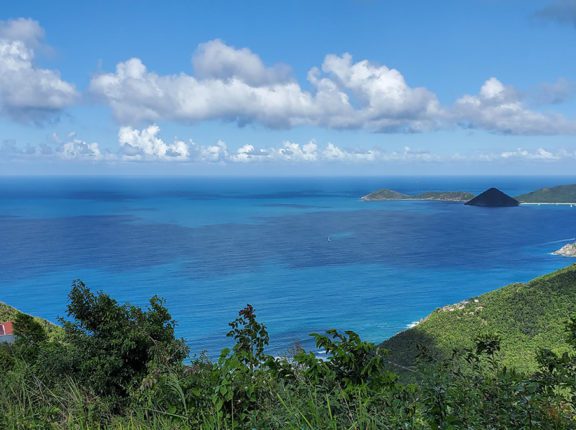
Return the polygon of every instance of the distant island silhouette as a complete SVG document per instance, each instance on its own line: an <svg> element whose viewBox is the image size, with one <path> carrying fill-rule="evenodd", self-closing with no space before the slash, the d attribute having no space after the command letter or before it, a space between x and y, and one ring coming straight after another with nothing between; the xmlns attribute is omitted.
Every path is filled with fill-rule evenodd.
<svg viewBox="0 0 576 430"><path fill-rule="evenodd" d="M473 193L461 191L437 191L425 192L417 194L406 194L389 189L381 189L370 193L361 197L361 200L366 201L407 200L424 200L461 202L467 205L473 206L490 207L513 207L522 204L553 204L576 205L576 184L571 184L539 189L531 192L514 197L508 195L497 188L491 188L476 196Z"/></svg>
<svg viewBox="0 0 576 430"><path fill-rule="evenodd" d="M381 189L361 197L362 200L367 201L396 200L426 200L449 201L453 201L464 202L472 199L475 195L471 193L459 191L437 192L426 192L413 195L409 195L388 189Z"/></svg>
<svg viewBox="0 0 576 430"><path fill-rule="evenodd" d="M518 206L520 202L496 188L490 188L479 195L470 200L465 203L465 205L485 207L511 207Z"/></svg>

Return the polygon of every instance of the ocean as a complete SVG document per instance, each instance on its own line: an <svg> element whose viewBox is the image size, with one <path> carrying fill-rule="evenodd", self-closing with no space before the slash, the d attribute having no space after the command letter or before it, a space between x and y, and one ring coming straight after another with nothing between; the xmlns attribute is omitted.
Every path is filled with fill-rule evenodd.
<svg viewBox="0 0 576 430"><path fill-rule="evenodd" d="M542 187L576 182L576 177L401 177L337 178L242 178L0 177L0 301L55 322L66 315L67 295L73 280L82 279L91 289L108 293L118 300L144 306L152 295L162 296L177 324L177 334L185 339L194 355L206 351L212 358L230 344L227 325L247 303L254 305L259 320L267 325L271 339L269 353L282 355L297 343L313 350L310 334L332 328L357 331L366 341L381 342L436 309L514 282L522 282L576 262L550 253L576 238L576 207L543 205L512 208L478 208L452 202L414 201L362 202L359 197L382 187L408 193L446 190L480 192L494 185L512 196Z"/></svg>

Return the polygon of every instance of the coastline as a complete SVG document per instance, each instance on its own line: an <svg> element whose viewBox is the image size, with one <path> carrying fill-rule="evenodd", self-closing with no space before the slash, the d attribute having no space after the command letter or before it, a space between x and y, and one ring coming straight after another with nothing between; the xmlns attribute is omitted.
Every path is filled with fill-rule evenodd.
<svg viewBox="0 0 576 430"><path fill-rule="evenodd" d="M359 199L362 201L368 202L387 201L429 201L452 202L465 202L468 200L452 199L443 199L427 198L429 199L423 198L410 198L388 199L390 198L382 199L374 199L364 198L367 196L364 196Z"/></svg>
<svg viewBox="0 0 576 430"><path fill-rule="evenodd" d="M561 205L572 206L576 206L576 202L520 202L520 205Z"/></svg>
<svg viewBox="0 0 576 430"><path fill-rule="evenodd" d="M465 202L465 200L445 199L420 199L414 198L392 199L369 199L362 197L359 199L366 202L389 201L429 201L452 202ZM576 206L576 202L520 202L520 205L538 205L536 206L545 205L558 205L571 206Z"/></svg>

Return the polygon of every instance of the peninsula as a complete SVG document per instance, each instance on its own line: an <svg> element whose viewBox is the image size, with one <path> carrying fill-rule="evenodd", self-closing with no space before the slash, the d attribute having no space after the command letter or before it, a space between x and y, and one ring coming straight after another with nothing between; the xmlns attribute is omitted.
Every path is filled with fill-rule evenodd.
<svg viewBox="0 0 576 430"><path fill-rule="evenodd" d="M427 192L411 195L402 193L388 189L382 189L368 194L362 197L361 200L368 201L399 200L423 200L446 201L453 201L464 202L472 199L475 195L471 193L459 191L437 192Z"/></svg>
<svg viewBox="0 0 576 430"><path fill-rule="evenodd" d="M515 283L454 305L445 306L437 309L411 328L399 333L382 344L390 352L389 361L405 368L414 366L420 353L425 350L429 354L437 358L448 358L454 349L472 347L474 338L480 332L499 332L503 337L501 355L505 364L518 370L533 371L537 368L536 359L538 348L548 348L562 352L568 350L565 328L559 321L566 320L576 312L576 264L569 267L535 279L527 283Z"/></svg>
<svg viewBox="0 0 576 430"><path fill-rule="evenodd" d="M576 184L564 185L547 188L542 188L516 197L516 199L522 203L539 204L576 204Z"/></svg>

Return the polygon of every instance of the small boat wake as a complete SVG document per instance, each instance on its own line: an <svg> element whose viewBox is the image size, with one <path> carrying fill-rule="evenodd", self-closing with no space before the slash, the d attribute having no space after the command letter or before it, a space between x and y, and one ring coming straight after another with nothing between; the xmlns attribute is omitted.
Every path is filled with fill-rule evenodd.
<svg viewBox="0 0 576 430"><path fill-rule="evenodd" d="M569 242L576 241L576 237L572 237L574 238L570 238L553 241L543 243L540 245L545 245L559 243Z"/></svg>

